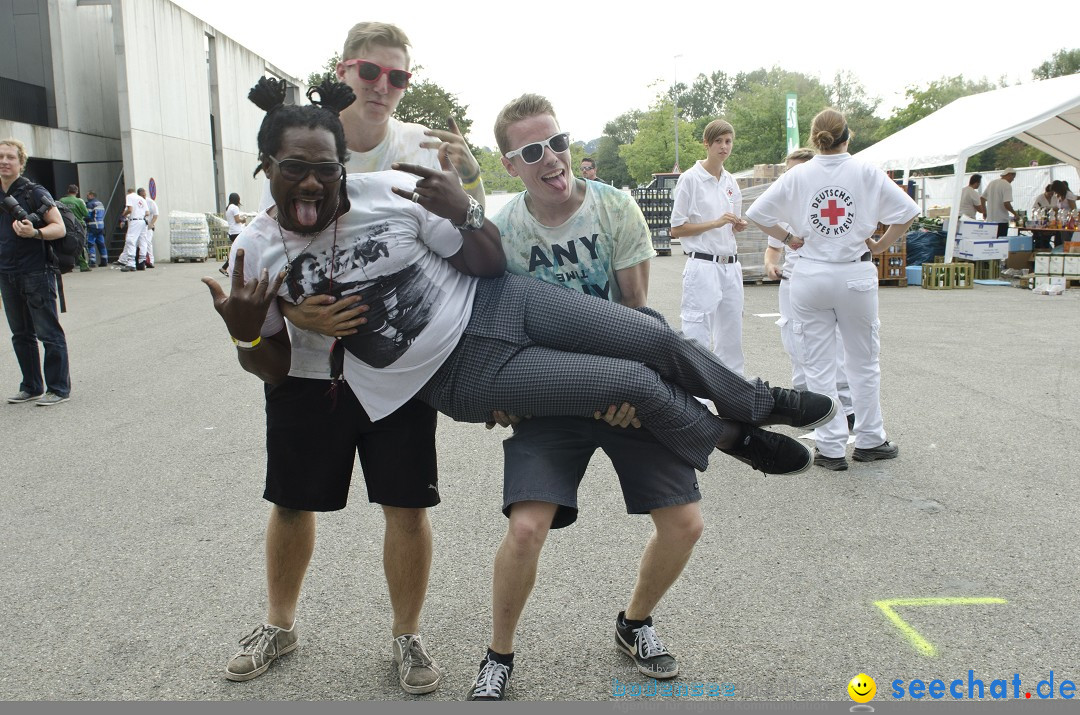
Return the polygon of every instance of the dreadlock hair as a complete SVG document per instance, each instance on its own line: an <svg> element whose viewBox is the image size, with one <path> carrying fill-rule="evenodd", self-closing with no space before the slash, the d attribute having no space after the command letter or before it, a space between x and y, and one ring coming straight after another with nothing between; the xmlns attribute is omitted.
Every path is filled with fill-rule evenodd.
<svg viewBox="0 0 1080 715"><path fill-rule="evenodd" d="M312 104L302 106L285 104L287 86L285 82L271 77L262 77L249 92L248 99L266 112L258 133L257 141L260 165L252 175L257 175L270 157L280 150L282 136L285 130L296 127L312 129L325 129L333 133L338 160L344 163L347 159L347 150L343 127L338 116L341 111L352 104L356 98L352 89L334 78L332 74L327 73L320 84L309 89L306 95Z"/></svg>

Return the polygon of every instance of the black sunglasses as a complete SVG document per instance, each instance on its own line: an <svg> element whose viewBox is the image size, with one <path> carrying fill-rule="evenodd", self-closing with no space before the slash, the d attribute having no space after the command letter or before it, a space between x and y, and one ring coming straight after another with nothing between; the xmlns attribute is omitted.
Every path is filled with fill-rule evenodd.
<svg viewBox="0 0 1080 715"><path fill-rule="evenodd" d="M330 183L342 179L346 172L344 164L337 162L327 162L313 163L295 159L279 160L272 156L267 157L276 164L282 177L287 180L297 182L304 180L310 173L314 172L317 179L323 183Z"/></svg>

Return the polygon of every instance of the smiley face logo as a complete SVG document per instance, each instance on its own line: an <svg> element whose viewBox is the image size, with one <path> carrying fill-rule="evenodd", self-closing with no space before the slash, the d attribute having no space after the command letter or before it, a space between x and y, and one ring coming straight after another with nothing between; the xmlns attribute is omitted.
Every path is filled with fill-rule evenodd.
<svg viewBox="0 0 1080 715"><path fill-rule="evenodd" d="M867 703L875 697L876 693L876 683L872 678L864 673L861 673L852 678L848 685L848 692L851 699L857 703Z"/></svg>

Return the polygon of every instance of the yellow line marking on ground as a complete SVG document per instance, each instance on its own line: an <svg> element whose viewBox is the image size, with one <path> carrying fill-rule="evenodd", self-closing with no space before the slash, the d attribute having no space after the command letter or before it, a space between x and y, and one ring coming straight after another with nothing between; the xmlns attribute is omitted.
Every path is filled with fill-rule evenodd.
<svg viewBox="0 0 1080 715"><path fill-rule="evenodd" d="M933 657L937 655L937 648L924 638L894 610L894 607L912 607L954 605L971 605L1004 604L1008 603L1005 599L989 597L931 597L929 598L907 598L879 600L874 603L884 614L905 636L916 650L927 656Z"/></svg>

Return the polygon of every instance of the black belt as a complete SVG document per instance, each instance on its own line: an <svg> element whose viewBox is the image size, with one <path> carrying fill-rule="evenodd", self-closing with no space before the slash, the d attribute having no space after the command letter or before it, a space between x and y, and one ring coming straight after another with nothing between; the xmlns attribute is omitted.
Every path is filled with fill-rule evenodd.
<svg viewBox="0 0 1080 715"><path fill-rule="evenodd" d="M711 254L698 252L689 252L684 254L691 258L703 260L716 263L729 264L738 262L738 255L724 256L716 256Z"/></svg>
<svg viewBox="0 0 1080 715"><path fill-rule="evenodd" d="M132 221L141 221L145 222L145 219L141 218L130 218L127 220Z"/></svg>

